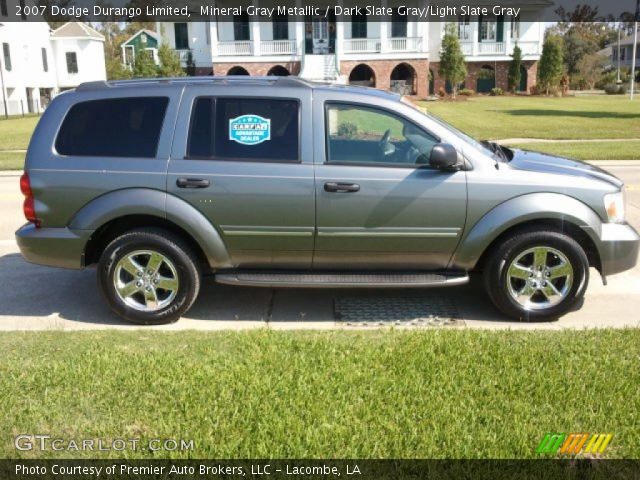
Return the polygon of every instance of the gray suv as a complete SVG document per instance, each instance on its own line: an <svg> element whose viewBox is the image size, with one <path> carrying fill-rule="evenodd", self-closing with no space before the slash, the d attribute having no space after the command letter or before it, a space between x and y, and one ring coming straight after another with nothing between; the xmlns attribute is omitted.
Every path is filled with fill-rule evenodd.
<svg viewBox="0 0 640 480"><path fill-rule="evenodd" d="M482 273L489 297L502 312L517 319L534 320L558 317L577 304L587 288L590 265L604 277L632 268L636 264L640 238L625 221L623 182L602 170L574 160L515 150L475 140L391 93L358 87L313 84L291 77L211 77L88 83L57 97L43 114L30 143L21 184L28 223L15 233L24 258L34 263L78 269L97 264L98 283L112 310L126 320L143 324L175 322L197 300L202 274L211 274L219 283L271 287L432 287L465 284L472 272Z"/></svg>

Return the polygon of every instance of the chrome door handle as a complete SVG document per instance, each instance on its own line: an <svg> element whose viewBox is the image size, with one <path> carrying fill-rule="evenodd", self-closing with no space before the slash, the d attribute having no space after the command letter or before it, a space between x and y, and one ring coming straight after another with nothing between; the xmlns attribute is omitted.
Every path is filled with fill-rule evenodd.
<svg viewBox="0 0 640 480"><path fill-rule="evenodd" d="M210 184L209 180L197 178L178 178L176 181L176 185L180 188L207 188Z"/></svg>
<svg viewBox="0 0 640 480"><path fill-rule="evenodd" d="M324 189L326 192L339 193L351 193L360 191L360 186L358 184L352 183L333 182L329 182L324 184Z"/></svg>

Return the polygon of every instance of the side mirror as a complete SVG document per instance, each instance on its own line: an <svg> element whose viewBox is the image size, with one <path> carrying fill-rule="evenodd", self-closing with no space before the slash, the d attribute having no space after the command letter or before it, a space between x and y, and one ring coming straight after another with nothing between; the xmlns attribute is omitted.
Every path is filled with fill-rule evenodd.
<svg viewBox="0 0 640 480"><path fill-rule="evenodd" d="M443 170L450 170L454 168L458 165L458 154L456 150L452 145L445 143L440 143L435 145L430 153L429 164L432 168Z"/></svg>

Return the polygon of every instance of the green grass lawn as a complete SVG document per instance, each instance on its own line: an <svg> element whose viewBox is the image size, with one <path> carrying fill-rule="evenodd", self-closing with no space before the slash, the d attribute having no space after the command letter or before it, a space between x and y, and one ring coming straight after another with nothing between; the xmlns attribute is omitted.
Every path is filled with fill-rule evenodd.
<svg viewBox="0 0 640 480"><path fill-rule="evenodd" d="M425 331L392 331L278 332L266 330L220 333L135 331L4 333L0 339L0 430L4 433L0 446L0 458L30 455L13 449L13 435L25 433L46 433L67 439L100 438L178 438L194 440L194 451L166 455L206 458L291 458L536 457L535 450L545 432L593 432L614 434L608 457L640 457L640 409L638 355L640 348L640 330L525 332L433 329ZM149 452L112 453L108 456L151 456ZM43 456L66 456L62 453L46 452Z"/></svg>
<svg viewBox="0 0 640 480"><path fill-rule="evenodd" d="M473 136L482 139L529 138L559 139L640 138L640 101L631 102L624 96L595 95L559 98L549 97L506 96L500 97L480 96L457 102L420 102L429 112L435 114Z"/></svg>
<svg viewBox="0 0 640 480"><path fill-rule="evenodd" d="M34 129L40 117L38 116L27 116L25 117L11 117L8 119L0 119L0 151L7 150L25 150L27 147Z"/></svg>

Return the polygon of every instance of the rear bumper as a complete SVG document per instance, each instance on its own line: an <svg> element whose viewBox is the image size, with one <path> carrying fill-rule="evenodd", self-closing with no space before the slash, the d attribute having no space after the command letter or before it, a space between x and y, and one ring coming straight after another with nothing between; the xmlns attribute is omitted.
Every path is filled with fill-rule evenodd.
<svg viewBox="0 0 640 480"><path fill-rule="evenodd" d="M15 233L18 246L25 259L32 263L63 268L80 269L84 267L84 252L87 241L93 232L85 230L71 230L67 228L37 228L32 224L26 224Z"/></svg>
<svg viewBox="0 0 640 480"><path fill-rule="evenodd" d="M601 274L605 276L611 275L631 269L636 265L640 247L640 237L633 227L627 224L607 224L601 224L598 248L601 262Z"/></svg>

